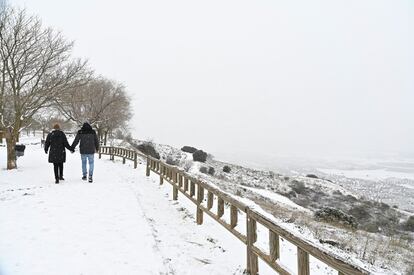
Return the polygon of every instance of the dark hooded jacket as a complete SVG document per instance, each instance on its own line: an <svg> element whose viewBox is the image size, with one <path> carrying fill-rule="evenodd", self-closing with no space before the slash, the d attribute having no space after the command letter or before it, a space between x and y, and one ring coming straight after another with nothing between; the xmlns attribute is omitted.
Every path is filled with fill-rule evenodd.
<svg viewBox="0 0 414 275"><path fill-rule="evenodd" d="M84 123L80 130L78 131L74 141L73 141L72 145L72 149L74 150L80 141L80 153L83 154L93 154L99 150L99 143L96 132L92 129L91 125L87 123Z"/></svg>
<svg viewBox="0 0 414 275"><path fill-rule="evenodd" d="M58 130L54 130L50 133L49 133L46 139L44 147L46 154L48 151L50 146L49 157L48 159L49 163L64 163L66 160L66 152L65 148L72 150L67 140L66 136L62 131Z"/></svg>

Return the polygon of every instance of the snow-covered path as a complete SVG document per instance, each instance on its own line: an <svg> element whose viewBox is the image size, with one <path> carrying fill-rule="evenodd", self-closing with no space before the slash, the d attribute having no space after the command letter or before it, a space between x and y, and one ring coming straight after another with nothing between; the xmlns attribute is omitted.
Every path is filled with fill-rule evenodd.
<svg viewBox="0 0 414 275"><path fill-rule="evenodd" d="M18 160L19 169L12 171L5 171L5 148L0 146L0 241L0 274L187 274L237 274L241 274L244 268L245 250L241 243L216 224L197 226L194 221L193 211L187 210L195 208L190 204L185 205L186 200L171 201L168 183L159 187L155 177L144 177L145 166L141 165L135 170L128 164L114 163L106 158L99 160L96 156L94 184L83 182L80 178L80 158L78 153L68 154L64 172L65 181L58 185L54 184L52 168L39 145L28 145L24 156Z"/></svg>

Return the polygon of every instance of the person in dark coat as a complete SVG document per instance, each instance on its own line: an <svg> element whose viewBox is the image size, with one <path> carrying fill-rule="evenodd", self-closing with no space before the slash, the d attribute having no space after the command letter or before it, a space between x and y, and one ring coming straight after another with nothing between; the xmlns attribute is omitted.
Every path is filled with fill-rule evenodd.
<svg viewBox="0 0 414 275"><path fill-rule="evenodd" d="M97 135L95 131L94 131L89 123L85 122L81 128L78 132L72 144L72 150L74 150L80 141L80 151L82 163L82 180L87 180L87 160L89 165L89 182L93 182L94 160L94 154L99 151L99 143Z"/></svg>
<svg viewBox="0 0 414 275"><path fill-rule="evenodd" d="M54 124L54 130L50 133L49 133L46 139L44 146L45 153L47 154L50 147L48 162L53 163L54 167L55 183L58 184L60 180L64 180L63 175L63 164L66 160L66 153L65 148L66 148L73 152L73 150L70 146L67 140L66 136L60 129L59 124Z"/></svg>

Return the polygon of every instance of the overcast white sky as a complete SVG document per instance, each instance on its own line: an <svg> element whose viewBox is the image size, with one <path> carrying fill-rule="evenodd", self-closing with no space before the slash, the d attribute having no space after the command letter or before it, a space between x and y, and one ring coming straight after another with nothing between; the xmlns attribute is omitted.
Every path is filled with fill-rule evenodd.
<svg viewBox="0 0 414 275"><path fill-rule="evenodd" d="M414 1L348 0L339 1L217 0L202 1L188 0L115 1L81 0L62 1L50 0L15 0L10 3L25 7L42 18L45 24L62 31L67 38L75 41L75 55L88 58L96 72L124 83L132 96L135 115L131 123L135 137L178 146L195 145L219 156L243 152L291 155L321 155L414 152Z"/></svg>

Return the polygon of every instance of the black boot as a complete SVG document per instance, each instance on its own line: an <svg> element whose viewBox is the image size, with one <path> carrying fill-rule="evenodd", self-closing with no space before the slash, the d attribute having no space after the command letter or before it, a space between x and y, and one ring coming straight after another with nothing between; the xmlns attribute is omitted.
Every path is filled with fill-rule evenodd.
<svg viewBox="0 0 414 275"><path fill-rule="evenodd" d="M87 178L85 174L83 177L82 175L82 180L87 180Z"/></svg>
<svg viewBox="0 0 414 275"><path fill-rule="evenodd" d="M59 180L62 180L63 182L64 179L62 175L61 177L60 175Z"/></svg>
<svg viewBox="0 0 414 275"><path fill-rule="evenodd" d="M58 177L55 181L55 184L59 184L59 180Z"/></svg>
<svg viewBox="0 0 414 275"><path fill-rule="evenodd" d="M93 180L92 176L89 176L89 181L88 179L89 183L91 183L93 182Z"/></svg>

